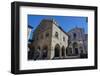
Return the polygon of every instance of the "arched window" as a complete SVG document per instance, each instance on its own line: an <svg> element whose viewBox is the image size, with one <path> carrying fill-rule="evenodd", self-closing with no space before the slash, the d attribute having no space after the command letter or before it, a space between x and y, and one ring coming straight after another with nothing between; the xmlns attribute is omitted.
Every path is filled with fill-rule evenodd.
<svg viewBox="0 0 100 76"><path fill-rule="evenodd" d="M63 37L63 41L65 41L65 37Z"/></svg>
<svg viewBox="0 0 100 76"><path fill-rule="evenodd" d="M73 38L76 39L76 35L77 37L76 33L73 33Z"/></svg>
<svg viewBox="0 0 100 76"><path fill-rule="evenodd" d="M58 38L58 32L56 32L55 35L56 38Z"/></svg>

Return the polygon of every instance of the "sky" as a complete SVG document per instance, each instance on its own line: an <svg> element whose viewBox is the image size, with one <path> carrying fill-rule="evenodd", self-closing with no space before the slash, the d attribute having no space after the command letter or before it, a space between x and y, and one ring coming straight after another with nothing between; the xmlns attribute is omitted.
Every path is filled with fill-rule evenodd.
<svg viewBox="0 0 100 76"><path fill-rule="evenodd" d="M88 26L87 17L84 17L80 16L82 17L74 16L60 16L46 15L28 15L28 25L29 25L33 27L33 32L37 26L38 26L41 21L41 20L46 19L48 19L52 18L57 22L59 26L61 26L64 31L67 32L76 27L83 28L84 28L85 33L89 32L88 31Z"/></svg>

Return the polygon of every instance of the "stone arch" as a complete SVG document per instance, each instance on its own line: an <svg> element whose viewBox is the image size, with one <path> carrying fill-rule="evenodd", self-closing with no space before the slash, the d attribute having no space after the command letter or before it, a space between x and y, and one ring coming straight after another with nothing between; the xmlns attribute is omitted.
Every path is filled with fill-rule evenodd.
<svg viewBox="0 0 100 76"><path fill-rule="evenodd" d="M61 45L57 44L55 46L54 52L55 50L54 57L59 57L60 55L60 46Z"/></svg>
<svg viewBox="0 0 100 76"><path fill-rule="evenodd" d="M73 45L74 54L77 55L78 55L79 51L78 50L78 43L76 42L74 42Z"/></svg>
<svg viewBox="0 0 100 76"><path fill-rule="evenodd" d="M63 45L61 51L62 51L62 55L64 58L65 54L65 47Z"/></svg>

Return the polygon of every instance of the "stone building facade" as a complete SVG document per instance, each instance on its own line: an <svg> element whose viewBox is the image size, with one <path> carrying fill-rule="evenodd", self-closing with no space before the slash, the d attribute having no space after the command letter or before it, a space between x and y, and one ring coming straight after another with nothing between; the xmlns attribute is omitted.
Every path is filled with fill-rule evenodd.
<svg viewBox="0 0 100 76"><path fill-rule="evenodd" d="M51 19L43 19L40 23L36 28L33 33L33 36L31 45L30 50L31 48L31 53L29 50L29 54L31 54L28 56L32 59L58 59L73 58L87 58L87 34L84 33L84 29L80 28L76 28L72 29L68 32L66 32L57 24L55 20Z"/></svg>
<svg viewBox="0 0 100 76"><path fill-rule="evenodd" d="M66 57L66 49L68 45L68 35L60 28L62 27L58 27L60 26L52 19L45 19L41 21L39 25L35 30L33 33L33 43L32 44L35 50L37 50L37 48L40 52L40 58L39 56L40 60L42 58L47 59L51 59L62 58Z"/></svg>

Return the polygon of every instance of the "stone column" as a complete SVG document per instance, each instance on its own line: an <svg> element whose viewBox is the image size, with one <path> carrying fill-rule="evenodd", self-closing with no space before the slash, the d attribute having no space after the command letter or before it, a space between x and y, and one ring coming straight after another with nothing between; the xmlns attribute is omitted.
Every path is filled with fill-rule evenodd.
<svg viewBox="0 0 100 76"><path fill-rule="evenodd" d="M76 54L75 53L73 46L71 47L72 49L72 54Z"/></svg>
<svg viewBox="0 0 100 76"><path fill-rule="evenodd" d="M86 53L86 49L85 51L84 42L83 45L83 53L87 54Z"/></svg>
<svg viewBox="0 0 100 76"><path fill-rule="evenodd" d="M62 51L60 47L60 52L59 50L60 56L58 57L62 58Z"/></svg>
<svg viewBox="0 0 100 76"><path fill-rule="evenodd" d="M64 49L64 58L66 58L66 49Z"/></svg>
<svg viewBox="0 0 100 76"><path fill-rule="evenodd" d="M50 59L54 58L55 52L53 47L51 47L50 54Z"/></svg>
<svg viewBox="0 0 100 76"><path fill-rule="evenodd" d="M79 49L81 44L79 42L78 45L78 50L79 56L81 52L80 49Z"/></svg>
<svg viewBox="0 0 100 76"><path fill-rule="evenodd" d="M47 59L51 59L51 49L49 47L48 49L47 53L48 51L47 55Z"/></svg>

